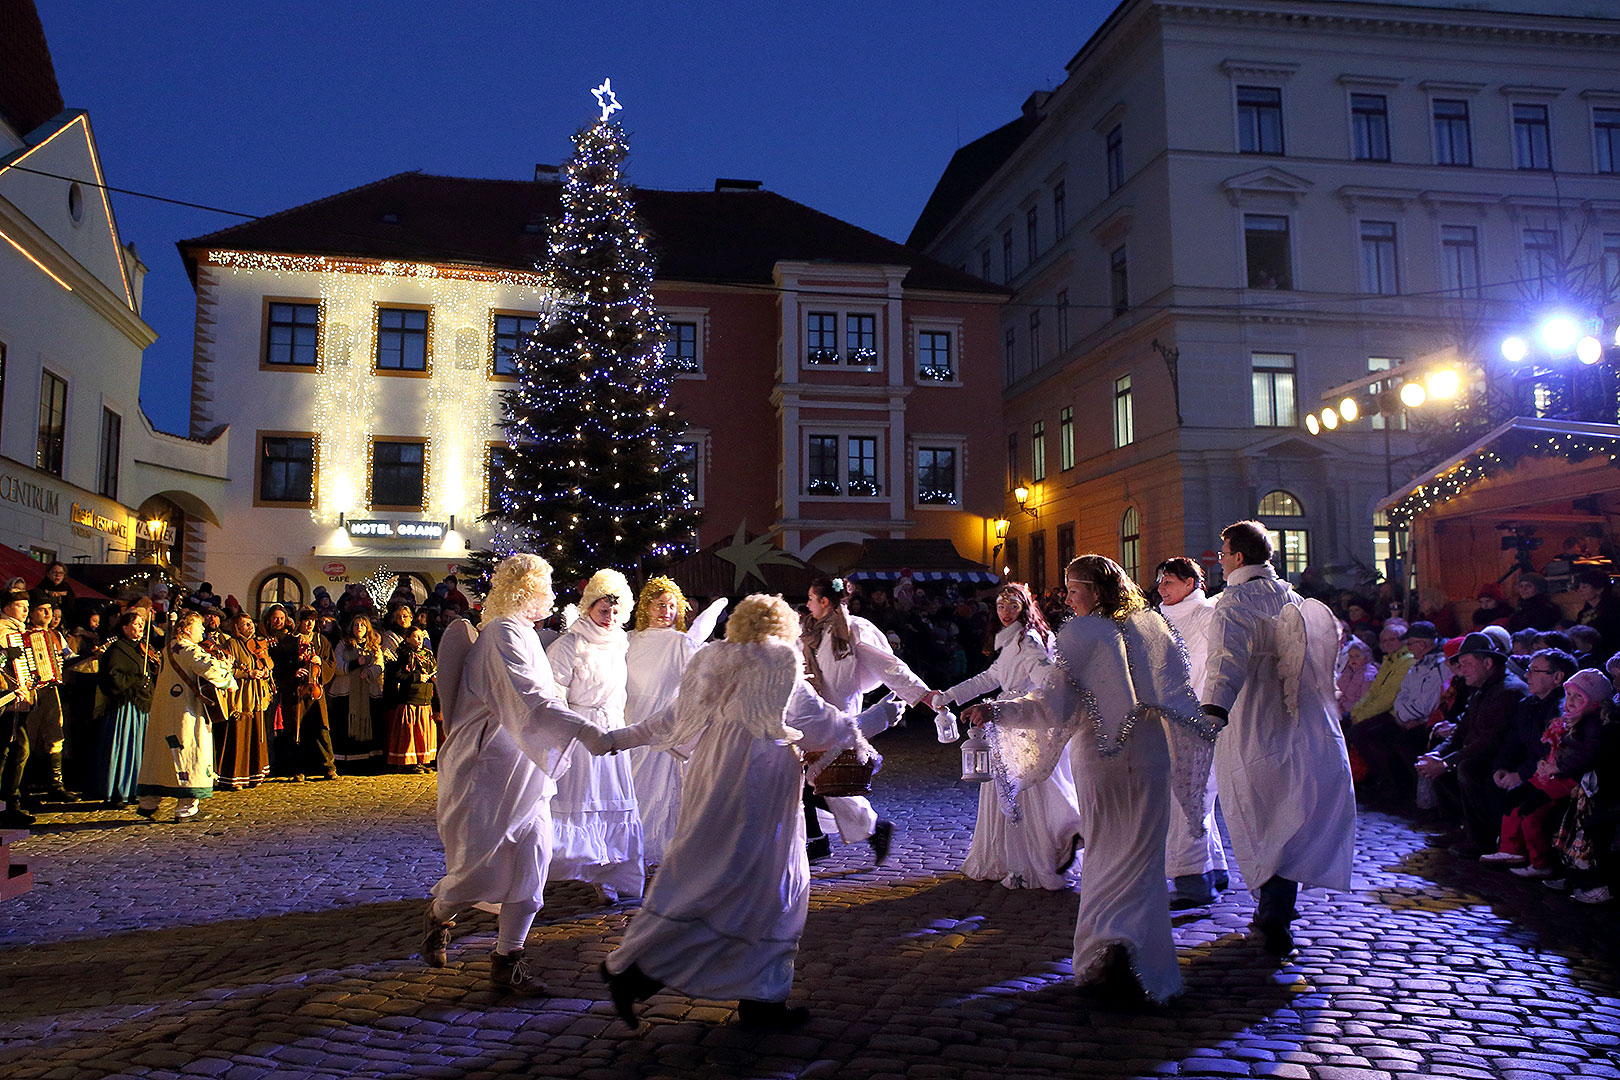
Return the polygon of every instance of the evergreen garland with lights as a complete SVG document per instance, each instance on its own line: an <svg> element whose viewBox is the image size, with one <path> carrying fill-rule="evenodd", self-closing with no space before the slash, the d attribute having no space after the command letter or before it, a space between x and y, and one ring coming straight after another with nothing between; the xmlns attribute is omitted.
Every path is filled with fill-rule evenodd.
<svg viewBox="0 0 1620 1080"><path fill-rule="evenodd" d="M575 153L563 168L562 217L552 225L547 255L537 268L549 278L558 300L548 317L514 356L517 381L502 397L509 448L497 510L486 516L495 526L491 550L478 552L465 568L481 587L494 563L514 550L532 550L552 562L559 587L607 566L639 579L683 552L698 520L688 493L670 479L678 474L674 442L685 427L666 404L677 368L664 360L665 325L653 301L654 261L621 172L628 150L624 129L603 119L574 135Z"/></svg>

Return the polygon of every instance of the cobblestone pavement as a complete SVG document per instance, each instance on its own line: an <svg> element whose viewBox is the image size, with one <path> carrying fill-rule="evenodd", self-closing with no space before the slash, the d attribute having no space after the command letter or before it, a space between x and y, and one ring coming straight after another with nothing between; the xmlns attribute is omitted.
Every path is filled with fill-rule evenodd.
<svg viewBox="0 0 1620 1080"><path fill-rule="evenodd" d="M412 957L424 894L443 868L433 824L434 778L392 775L219 794L192 824L151 824L111 811L56 816L15 849L37 871L35 891L0 907L0 1076L13 1080L118 1076L259 1078L323 1077L833 1077L982 1078L1158 1075L1376 1080L1417 1075L1535 1080L1576 1075L1620 1077L1620 990L1616 989L1617 913L1575 904L1536 884L1450 858L1402 819L1368 813L1361 822L1357 887L1351 894L1305 894L1296 961L1270 966L1243 935L1252 903L1239 889L1211 908L1175 919L1187 994L1165 1009L1120 1012L1080 997L1067 980L1076 895L1007 889L952 874L969 842L976 793L952 779L953 755L916 728L887 735L877 806L900 823L891 860L875 871L865 846L842 847L818 867L794 994L815 1016L793 1035L757 1035L734 1027L732 1006L656 995L639 1036L616 1022L594 969L620 938L631 910L602 910L580 885L557 885L528 945L556 997L499 1000L484 988L495 921L481 914L463 920L448 968L430 970Z"/></svg>

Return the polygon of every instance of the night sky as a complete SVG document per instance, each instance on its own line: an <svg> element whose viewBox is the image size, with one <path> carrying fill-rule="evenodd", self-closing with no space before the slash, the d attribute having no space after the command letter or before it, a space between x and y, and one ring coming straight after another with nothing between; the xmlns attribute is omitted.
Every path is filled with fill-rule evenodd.
<svg viewBox="0 0 1620 1080"><path fill-rule="evenodd" d="M536 163L560 163L570 150L569 135L597 115L589 89L611 76L632 141L631 179L649 188L710 189L717 175L762 180L767 188L891 238L903 241L954 149L1013 118L1030 91L1056 87L1067 63L1116 4L1116 0L935 0L897 4L712 2L686 5L640 0L611 4L297 0L272 5L152 0L140 3L37 0L65 101L90 113L109 184L250 214L274 212L409 169L471 177L529 178ZM145 354L142 404L159 428L184 431L188 402L169 387L188 385L195 299L173 243L235 224L240 218L114 194L120 229L149 266L143 315L161 337Z"/></svg>

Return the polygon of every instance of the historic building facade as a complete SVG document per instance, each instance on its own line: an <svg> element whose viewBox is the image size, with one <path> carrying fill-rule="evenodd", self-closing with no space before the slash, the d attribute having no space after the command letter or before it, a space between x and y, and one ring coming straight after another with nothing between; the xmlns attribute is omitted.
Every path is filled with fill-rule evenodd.
<svg viewBox="0 0 1620 1080"><path fill-rule="evenodd" d="M431 584L487 539L479 518L492 504L491 479L507 449L500 427L500 393L515 383L511 356L549 299L534 269L559 206L556 169L540 168L532 183L404 174L179 245L198 290L192 428L198 434L228 423L232 430L230 528L208 536L207 576L246 590L244 605L307 599L315 587L363 579L382 564ZM699 547L738 533L771 534L786 552L836 568L866 539L945 538L967 557L989 561L1000 505L999 464L979 449L997 441L995 334L1005 290L746 182L723 182L712 192L637 191L637 208L660 256L654 296L670 327L669 354L684 367L671 402L689 424L681 475L703 513Z"/></svg>
<svg viewBox="0 0 1620 1080"><path fill-rule="evenodd" d="M1009 563L1035 583L1051 582L1069 553L1093 549L1118 557L1146 584L1162 557L1212 552L1225 522L1258 515L1276 532L1289 573L1317 564L1352 582L1387 553L1391 538L1375 526L1374 505L1417 468L1407 434L1364 419L1314 439L1301 426L1327 389L1449 349L1476 347L1552 302L1560 269L1587 266L1612 289L1620 260L1620 22L1595 0L1320 2L1312 0L1125 0L1071 61L1063 84L1028 98L1018 119L957 151L909 239L943 261L1015 290L998 327L1006 408L1004 490L1027 485L1026 515L1008 494Z"/></svg>

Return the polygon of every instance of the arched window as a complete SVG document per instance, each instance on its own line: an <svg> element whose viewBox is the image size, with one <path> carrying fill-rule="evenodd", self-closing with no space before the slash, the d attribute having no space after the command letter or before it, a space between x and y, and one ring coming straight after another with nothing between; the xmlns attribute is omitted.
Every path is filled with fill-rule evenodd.
<svg viewBox="0 0 1620 1080"><path fill-rule="evenodd" d="M285 573L272 573L266 577L260 585L255 598L255 618L260 617L270 606L279 605L292 608L295 616L297 608L302 606L304 601L304 591L302 585L297 578Z"/></svg>
<svg viewBox="0 0 1620 1080"><path fill-rule="evenodd" d="M1122 516L1119 527L1120 537L1120 563L1127 576L1133 581L1140 581L1140 523L1138 511L1135 507L1127 507Z"/></svg>
<svg viewBox="0 0 1620 1080"><path fill-rule="evenodd" d="M1278 488L1263 495L1258 504L1258 516L1265 525L1275 550L1279 573L1295 581L1309 564L1309 536L1301 519L1306 515L1300 500L1290 492ZM1271 520L1279 518L1289 520L1279 521Z"/></svg>
<svg viewBox="0 0 1620 1080"><path fill-rule="evenodd" d="M1260 500L1257 512L1260 517L1282 516L1289 517L1303 517L1304 513L1301 503L1293 494L1280 489L1268 492Z"/></svg>

